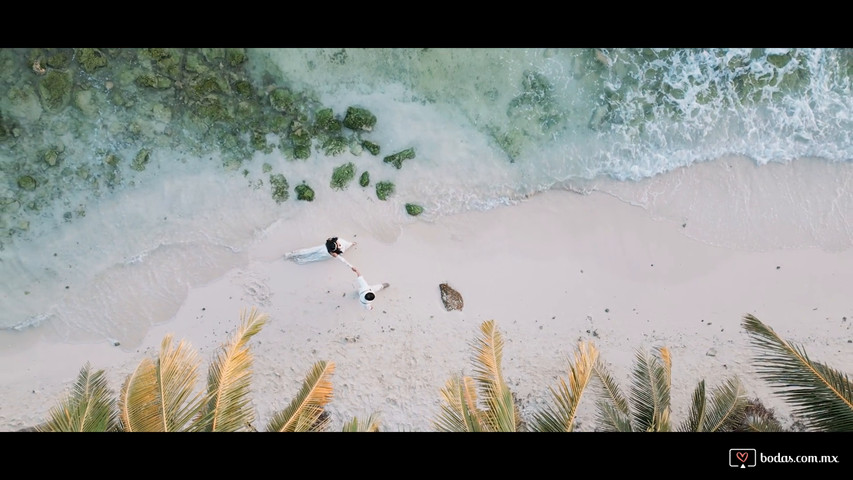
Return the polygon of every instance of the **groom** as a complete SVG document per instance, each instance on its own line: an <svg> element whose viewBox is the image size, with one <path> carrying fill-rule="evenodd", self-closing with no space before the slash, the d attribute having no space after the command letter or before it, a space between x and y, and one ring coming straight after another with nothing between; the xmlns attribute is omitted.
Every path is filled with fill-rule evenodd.
<svg viewBox="0 0 853 480"><path fill-rule="evenodd" d="M376 296L375 294L385 288L387 288L391 285L388 283L377 284L372 286L369 285L359 271L354 266L352 270L356 273L359 286L358 295L359 295L359 299L363 307L369 310L374 309L372 304Z"/></svg>

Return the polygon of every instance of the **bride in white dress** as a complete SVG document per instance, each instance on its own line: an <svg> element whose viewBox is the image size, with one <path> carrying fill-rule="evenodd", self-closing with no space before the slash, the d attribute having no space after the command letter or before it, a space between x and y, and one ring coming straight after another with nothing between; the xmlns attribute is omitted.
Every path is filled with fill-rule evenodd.
<svg viewBox="0 0 853 480"><path fill-rule="evenodd" d="M329 237L323 245L295 250L286 253L284 258L293 261L298 264L302 264L336 258L355 271L357 270L342 256L344 252L357 243L337 237Z"/></svg>

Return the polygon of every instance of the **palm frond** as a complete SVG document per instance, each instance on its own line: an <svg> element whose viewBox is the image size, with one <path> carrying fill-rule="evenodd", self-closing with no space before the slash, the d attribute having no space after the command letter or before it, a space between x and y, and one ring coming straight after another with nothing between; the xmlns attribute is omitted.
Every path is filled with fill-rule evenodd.
<svg viewBox="0 0 853 480"><path fill-rule="evenodd" d="M707 414L707 402L705 385L705 381L702 379L694 390L692 397L691 408L687 420L680 425L677 431L686 432L702 432Z"/></svg>
<svg viewBox="0 0 853 480"><path fill-rule="evenodd" d="M379 414L373 413L364 421L358 418L354 418L343 426L342 431L345 432L379 432L380 425Z"/></svg>
<svg viewBox="0 0 853 480"><path fill-rule="evenodd" d="M482 419L482 413L477 406L477 394L475 382L471 377L452 376L447 382L441 392L443 400L438 418L433 423L436 430L444 432L477 432L485 430Z"/></svg>
<svg viewBox="0 0 853 480"><path fill-rule="evenodd" d="M476 355L474 363L475 377L480 388L481 396L487 406L484 419L490 430L503 432L518 431L521 421L512 393L503 379L501 368L502 352L504 343L501 335L496 329L494 319L481 323L481 335L473 345Z"/></svg>
<svg viewBox="0 0 853 480"><path fill-rule="evenodd" d="M738 431L761 432L782 432L784 431L781 425L776 419L764 418L751 414L747 414L742 423L738 428Z"/></svg>
<svg viewBox="0 0 853 480"><path fill-rule="evenodd" d="M788 403L793 406L793 413L803 419L810 428L821 431L853 431L853 386L847 375L822 363L812 361L802 347L790 343L783 339L771 328L752 315L748 313L743 320L742 325L749 335L752 343L759 351L755 358L758 374L774 386L775 391Z"/></svg>
<svg viewBox="0 0 853 480"><path fill-rule="evenodd" d="M160 390L158 384L156 366L150 358L144 358L137 366L135 370L126 378L121 390L119 400L119 410L121 429L126 432L146 432L165 431L165 421L162 417L163 411L160 407L159 394Z"/></svg>
<svg viewBox="0 0 853 480"><path fill-rule="evenodd" d="M694 393L689 418L677 430L684 432L726 432L734 430L744 423L747 403L744 390L738 378L733 377L716 388L709 399L705 395L705 381L701 380Z"/></svg>
<svg viewBox="0 0 853 480"><path fill-rule="evenodd" d="M93 371L91 365L87 362L81 369L69 395L55 407L51 408L48 421L35 428L39 431L92 432L114 431L119 426L115 401L108 387L105 372L101 370Z"/></svg>
<svg viewBox="0 0 853 480"><path fill-rule="evenodd" d="M709 415L707 416L703 431L714 432L727 432L731 431L738 425L742 423L745 416L746 402L745 390L737 377L732 377L717 387L713 391L710 402Z"/></svg>
<svg viewBox="0 0 853 480"><path fill-rule="evenodd" d="M784 430L781 424L776 418L774 411L765 407L758 398L746 400L746 405L744 408L744 417L741 423L734 427L734 431L739 432L765 431L770 432L782 432Z"/></svg>
<svg viewBox="0 0 853 480"><path fill-rule="evenodd" d="M172 342L172 335L166 335L161 344L161 350L156 365L157 386L159 390L159 405L162 410L163 430L167 432L182 431L188 429L201 407L202 392L194 392L200 363L197 353L182 339L173 349Z"/></svg>
<svg viewBox="0 0 853 480"><path fill-rule="evenodd" d="M550 388L555 405L546 407L543 411L534 413L534 419L533 430L543 432L569 432L573 430L579 404L593 374L593 366L598 359L598 351L592 343L580 342L574 355L574 360L569 359L568 385L561 377L558 389Z"/></svg>
<svg viewBox="0 0 853 480"><path fill-rule="evenodd" d="M267 431L287 432L302 431L320 431L326 428L329 421L323 417L325 407L331 400L333 396L333 390L330 378L334 371L335 365L332 361L319 361L314 364L305 379L299 393L285 409L276 413L267 426Z"/></svg>
<svg viewBox="0 0 853 480"><path fill-rule="evenodd" d="M659 355L653 355L637 350L632 377L631 400L633 408L633 423L637 431L670 431L669 420L671 373L671 360L668 349L661 346L657 351Z"/></svg>
<svg viewBox="0 0 853 480"><path fill-rule="evenodd" d="M206 400L194 428L204 431L237 431L245 428L254 422L254 411L249 397L251 384L253 358L247 342L262 329L268 319L268 315L260 313L253 307L247 317L245 309L241 313L241 325L228 344L224 345L209 368Z"/></svg>
<svg viewBox="0 0 853 480"><path fill-rule="evenodd" d="M597 420L599 425L603 431L616 432L628 432L633 431L630 415L629 405L627 400L621 391L618 384L613 378L611 374L600 357L593 365L593 371L601 386L597 404Z"/></svg>

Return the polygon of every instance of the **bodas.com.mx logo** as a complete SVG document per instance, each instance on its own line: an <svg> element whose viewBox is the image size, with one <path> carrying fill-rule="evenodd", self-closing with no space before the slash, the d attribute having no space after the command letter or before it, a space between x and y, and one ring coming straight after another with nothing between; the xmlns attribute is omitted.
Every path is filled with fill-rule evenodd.
<svg viewBox="0 0 853 480"><path fill-rule="evenodd" d="M729 449L729 463L730 467L742 468L755 467L757 462L757 458L756 449L745 448Z"/></svg>

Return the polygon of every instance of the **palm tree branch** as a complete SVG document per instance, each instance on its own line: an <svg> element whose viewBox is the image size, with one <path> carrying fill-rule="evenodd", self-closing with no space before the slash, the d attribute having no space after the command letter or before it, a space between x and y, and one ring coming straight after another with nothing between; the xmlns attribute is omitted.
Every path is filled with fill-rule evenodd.
<svg viewBox="0 0 853 480"><path fill-rule="evenodd" d="M275 414L267 426L268 431L288 432L316 430L326 405L330 402L333 396L333 390L330 378L336 368L334 362L320 361L314 364L307 375L299 392L285 409Z"/></svg>
<svg viewBox="0 0 853 480"><path fill-rule="evenodd" d="M81 369L69 395L49 412L50 418L46 423L36 428L41 431L80 431L84 432L107 431L114 431L118 425L117 413L115 407L115 402L109 389L104 370L94 371L88 361Z"/></svg>
<svg viewBox="0 0 853 480"><path fill-rule="evenodd" d="M247 317L245 310L241 312L241 325L228 344L222 348L210 366L208 376L207 398L198 427L206 431L237 431L254 422L254 415L249 398L253 358L247 342L259 332L268 319L268 315L260 313L253 307Z"/></svg>
<svg viewBox="0 0 853 480"><path fill-rule="evenodd" d="M738 425L742 423L745 415L746 399L744 388L737 377L732 377L716 388L712 394L711 399L710 413L707 418L707 426L706 431L715 432L724 432L731 431Z"/></svg>
<svg viewBox="0 0 853 480"><path fill-rule="evenodd" d="M158 405L159 401L156 368L154 362L148 358L144 358L137 366L135 370L126 378L121 390L119 400L119 407L121 426L122 430L127 432L144 431L150 432L157 431L164 431L164 421L161 416L162 412Z"/></svg>
<svg viewBox="0 0 853 480"><path fill-rule="evenodd" d="M344 424L342 428L342 432L378 432L380 427L379 413L373 413L365 420L355 417L349 422Z"/></svg>
<svg viewBox="0 0 853 480"><path fill-rule="evenodd" d="M700 432L704 431L705 421L707 413L707 402L705 385L705 381L702 379L694 390L692 397L691 407L687 419L678 430L684 432Z"/></svg>
<svg viewBox="0 0 853 480"><path fill-rule="evenodd" d="M484 430L481 418L482 414L477 407L477 397L475 381L470 377L452 376L441 390L442 400L439 416L433 424L437 431L450 432L475 432Z"/></svg>
<svg viewBox="0 0 853 480"><path fill-rule="evenodd" d="M534 420L533 429L537 431L556 431L569 432L573 430L579 404L584 393L593 375L593 366L598 358L598 352L592 343L580 342L574 354L574 360L569 358L568 385L564 379L559 379L558 389L549 388L555 405L547 407L541 412L534 413Z"/></svg>
<svg viewBox="0 0 853 480"><path fill-rule="evenodd" d="M596 378L598 378L600 386L597 404L598 408L597 417L599 425L601 425L605 431L614 431L629 432L633 430L630 420L630 412L627 400L620 390L618 383L616 382L600 357L593 365L593 371Z"/></svg>
<svg viewBox="0 0 853 480"><path fill-rule="evenodd" d="M494 319L481 323L481 335L477 340L474 347L476 354L474 365L477 381L482 393L482 397L487 406L485 410L486 420L492 430L499 431L516 431L520 423L516 406L510 390L504 381L501 370L501 364L503 345L503 338L496 328Z"/></svg>
<svg viewBox="0 0 853 480"><path fill-rule="evenodd" d="M853 431L853 387L847 375L822 363L812 361L802 347L790 343L783 339L773 330L751 314L747 314L743 319L742 326L750 336L751 343L760 350L755 357L758 375L776 386L776 391L789 403L794 406L794 413L805 418L814 428L827 431Z"/></svg>
<svg viewBox="0 0 853 480"><path fill-rule="evenodd" d="M171 335L167 335L161 344L161 351L156 365L157 383L159 391L160 405L164 431L180 431L187 427L202 406L201 399L202 392L193 393L198 375L197 370L200 363L196 352L190 348L186 342L182 340L173 348Z"/></svg>

